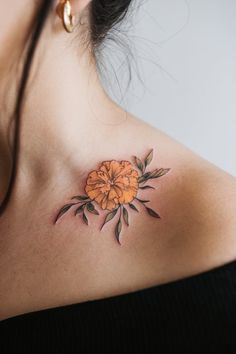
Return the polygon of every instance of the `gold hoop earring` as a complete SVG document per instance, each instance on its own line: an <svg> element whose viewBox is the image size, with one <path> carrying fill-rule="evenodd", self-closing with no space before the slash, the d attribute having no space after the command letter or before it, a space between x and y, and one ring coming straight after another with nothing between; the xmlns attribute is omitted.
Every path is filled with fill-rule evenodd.
<svg viewBox="0 0 236 354"><path fill-rule="evenodd" d="M62 6L62 19L65 30L69 33L72 33L75 27L75 16L72 15L72 9L71 4L69 0L66 0Z"/></svg>

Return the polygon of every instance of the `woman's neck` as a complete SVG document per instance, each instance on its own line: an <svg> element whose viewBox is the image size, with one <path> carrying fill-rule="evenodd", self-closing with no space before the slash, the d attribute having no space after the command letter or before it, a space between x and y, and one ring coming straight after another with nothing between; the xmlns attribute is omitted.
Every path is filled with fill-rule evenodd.
<svg viewBox="0 0 236 354"><path fill-rule="evenodd" d="M56 39L44 40L39 46L32 72L31 78L28 83L21 119L20 132L20 151L18 164L19 168L17 182L26 186L43 184L47 184L51 181L64 176L68 179L76 173L81 174L88 163L93 158L96 151L101 148L101 144L109 135L114 125L124 120L125 111L109 98L103 88L98 75L95 62L88 51L76 52L75 43L68 44L68 39L62 38L69 35L63 33L60 37L57 33Z"/></svg>

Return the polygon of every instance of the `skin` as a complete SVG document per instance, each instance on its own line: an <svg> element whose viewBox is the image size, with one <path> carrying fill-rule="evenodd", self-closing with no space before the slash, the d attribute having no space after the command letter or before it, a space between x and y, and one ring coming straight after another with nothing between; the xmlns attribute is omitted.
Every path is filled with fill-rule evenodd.
<svg viewBox="0 0 236 354"><path fill-rule="evenodd" d="M16 181L8 208L0 220L0 320L27 312L121 294L168 282L201 272L234 260L236 255L236 179L200 157L168 136L125 111L107 96L97 75L94 61L89 51L84 50L81 42L82 32L86 26L88 0L72 2L74 15L82 17L86 25L81 25L75 35L66 33L55 10L51 15L51 21L47 22L37 51L21 122L20 154ZM53 224L56 212L71 196L83 194L88 173L97 168L101 162L112 160L132 160L133 155L144 158L150 149L154 149L152 168L162 167L172 169L167 175L150 183L157 191L141 191L140 197L151 200L150 206L161 214L161 220L149 217L143 208L139 213L130 212L130 224L121 235L121 246L114 240L114 223L109 223L100 231L102 218L92 217L89 227L71 213L66 214L58 225ZM6 1L0 0L0 102L10 113L16 95L15 78L10 69L17 61L37 3L29 0L15 0L10 12ZM0 192L3 199L10 173L11 161L6 135L9 119L7 114L2 114L0 121ZM8 96L3 95L9 82Z"/></svg>

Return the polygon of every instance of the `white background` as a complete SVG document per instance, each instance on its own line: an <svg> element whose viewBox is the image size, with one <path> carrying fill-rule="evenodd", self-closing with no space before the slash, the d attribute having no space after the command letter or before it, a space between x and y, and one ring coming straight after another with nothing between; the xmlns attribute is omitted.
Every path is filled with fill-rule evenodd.
<svg viewBox="0 0 236 354"><path fill-rule="evenodd" d="M236 176L236 0L134 0L132 14L128 16L128 23L124 23L116 39L117 44L112 46L107 40L104 60L109 82L110 94L129 111L160 129L192 149L195 152ZM124 89L128 76L127 64L122 62L122 56L129 55L129 49L120 47L126 42L134 57L134 61L131 61L133 76L129 90ZM116 73L121 90L121 94L118 85L111 77ZM128 41L125 36L130 36Z"/></svg>

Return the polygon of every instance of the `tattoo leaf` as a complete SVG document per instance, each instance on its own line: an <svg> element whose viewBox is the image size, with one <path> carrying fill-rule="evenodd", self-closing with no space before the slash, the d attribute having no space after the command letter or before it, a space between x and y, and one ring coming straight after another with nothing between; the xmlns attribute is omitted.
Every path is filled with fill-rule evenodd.
<svg viewBox="0 0 236 354"><path fill-rule="evenodd" d="M123 215L125 222L127 225L128 227L129 225L129 217L127 209L123 206Z"/></svg>
<svg viewBox="0 0 236 354"><path fill-rule="evenodd" d="M87 210L91 213L95 215L99 215L99 212L97 211L92 203L89 203L85 206L87 206Z"/></svg>
<svg viewBox="0 0 236 354"><path fill-rule="evenodd" d="M75 196L70 199L76 199L82 201L89 200L90 198L88 196L84 195L80 196Z"/></svg>
<svg viewBox="0 0 236 354"><path fill-rule="evenodd" d="M148 200L143 200L136 197L135 199L142 203L146 203L151 201Z"/></svg>
<svg viewBox="0 0 236 354"><path fill-rule="evenodd" d="M136 166L137 166L139 170L143 173L144 167L142 162L138 157L134 156Z"/></svg>
<svg viewBox="0 0 236 354"><path fill-rule="evenodd" d="M152 173L153 172L146 172L144 175L138 178L138 182L141 183L148 180L150 176Z"/></svg>
<svg viewBox="0 0 236 354"><path fill-rule="evenodd" d="M120 243L120 242L119 238L122 227L121 217L120 219L119 217L119 220L116 226L115 231L115 235L118 242Z"/></svg>
<svg viewBox="0 0 236 354"><path fill-rule="evenodd" d="M148 185L146 186L142 186L138 188L142 190L151 189L156 189L154 187Z"/></svg>
<svg viewBox="0 0 236 354"><path fill-rule="evenodd" d="M77 209L76 208L75 215L76 215L83 212L84 208L85 208L85 204L80 205Z"/></svg>
<svg viewBox="0 0 236 354"><path fill-rule="evenodd" d="M170 170L170 168L165 169L163 168L159 168L161 169L157 169L151 173L150 177L149 177L150 179L157 178L161 177L168 173Z"/></svg>
<svg viewBox="0 0 236 354"><path fill-rule="evenodd" d="M160 215L153 210L153 209L146 207L146 209L149 215L156 218L160 218Z"/></svg>
<svg viewBox="0 0 236 354"><path fill-rule="evenodd" d="M147 167L151 162L153 158L153 148L149 153L145 159L145 167Z"/></svg>
<svg viewBox="0 0 236 354"><path fill-rule="evenodd" d="M114 218L118 210L118 208L112 211L107 214L103 224L101 228L102 229L105 224Z"/></svg>
<svg viewBox="0 0 236 354"><path fill-rule="evenodd" d="M129 202L129 207L134 210L138 212L139 212L139 211L134 204L130 203Z"/></svg>
<svg viewBox="0 0 236 354"><path fill-rule="evenodd" d="M72 204L67 204L62 207L56 217L55 222L56 223L59 219L60 218L74 205L76 204L70 203Z"/></svg>
<svg viewBox="0 0 236 354"><path fill-rule="evenodd" d="M83 214L83 220L88 226L88 219L85 214L84 212Z"/></svg>

